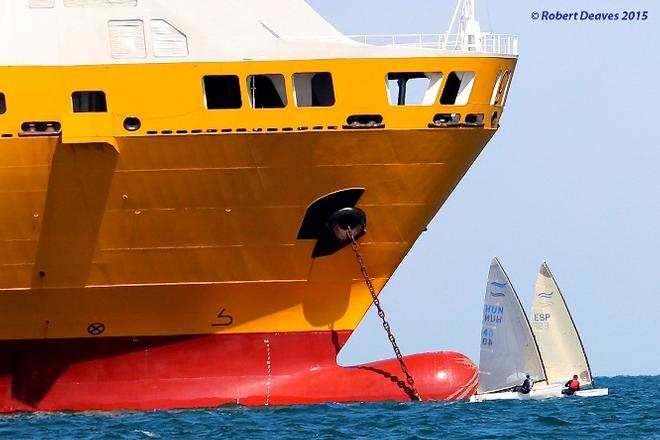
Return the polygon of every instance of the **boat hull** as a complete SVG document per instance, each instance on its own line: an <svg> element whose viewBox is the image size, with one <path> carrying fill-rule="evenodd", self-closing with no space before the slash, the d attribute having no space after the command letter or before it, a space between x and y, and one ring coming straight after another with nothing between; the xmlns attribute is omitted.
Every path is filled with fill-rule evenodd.
<svg viewBox="0 0 660 440"><path fill-rule="evenodd" d="M335 360L338 350L350 335L349 331L156 337L5 341L1 343L3 356L0 362L0 412L25 411L159 409L213 407L225 404L238 404L251 406L361 401L410 400L410 394L396 359L349 367L338 366ZM425 400L462 399L475 392L478 374L474 364L464 356L454 352L439 352L407 356L406 361L415 378L419 390Z"/></svg>
<svg viewBox="0 0 660 440"><path fill-rule="evenodd" d="M151 409L207 407L225 404L254 405L408 399L396 360L345 368L336 365L337 353L373 303L350 246L324 258L312 258L318 237L301 234L301 225L314 201L355 188L364 194L353 204L367 213L369 229L359 246L378 294L498 128L508 85L499 82L500 99L491 100L497 80L514 71L515 59L509 57L449 56L440 51L437 57L295 60L206 63L115 64L104 66L1 67L0 73L10 105L0 120L2 155L0 162L0 270L0 411ZM453 72L475 72L476 78L467 104L408 106L389 105L383 80L389 72ZM466 357L453 353L431 353L406 358L423 399L459 399L474 392L478 372ZM207 109L205 103L204 76L237 75L243 85L258 72L272 72L285 77L291 104L281 109L254 109L244 86L241 109ZM298 72L331 72L337 98L334 106L299 108L290 81ZM111 112L72 112L72 91L103 91ZM381 117L384 125L352 126L348 122L361 115ZM461 114L461 126L436 124L444 112ZM32 131L29 121L52 121L48 132ZM138 117L142 125L125 124Z"/></svg>
<svg viewBox="0 0 660 440"><path fill-rule="evenodd" d="M512 391L506 391L494 393L478 394L473 395L469 398L471 403L495 400L531 400L562 397L561 391L563 387L560 385L551 385L549 386L535 386L530 393L526 394Z"/></svg>
<svg viewBox="0 0 660 440"><path fill-rule="evenodd" d="M574 393L574 395L581 397L597 397L606 396L610 393L608 388L594 388L596 389L581 390Z"/></svg>

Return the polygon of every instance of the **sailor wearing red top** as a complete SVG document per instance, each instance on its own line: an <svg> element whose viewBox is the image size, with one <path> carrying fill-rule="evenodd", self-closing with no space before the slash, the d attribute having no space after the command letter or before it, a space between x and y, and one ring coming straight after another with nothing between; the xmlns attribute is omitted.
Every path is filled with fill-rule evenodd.
<svg viewBox="0 0 660 440"><path fill-rule="evenodd" d="M571 395L573 395L577 390L578 392L580 388L580 384L578 380L578 376L574 375L572 380L569 380L565 385L566 389L562 390L562 394Z"/></svg>

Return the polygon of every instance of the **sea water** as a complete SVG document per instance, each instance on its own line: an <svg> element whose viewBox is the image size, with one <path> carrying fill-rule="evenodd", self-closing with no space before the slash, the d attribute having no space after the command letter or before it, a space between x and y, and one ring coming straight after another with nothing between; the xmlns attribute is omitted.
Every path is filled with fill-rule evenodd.
<svg viewBox="0 0 660 440"><path fill-rule="evenodd" d="M238 439L356 439L524 438L545 439L581 437L597 439L660 438L660 376L619 377L597 378L598 386L609 387L610 396L591 398L569 397L539 401L494 401L481 403L453 402L327 404L323 405L249 408L245 407L225 407L212 409L140 412L37 413L0 416L0 437L15 439L159 439L233 438Z"/></svg>

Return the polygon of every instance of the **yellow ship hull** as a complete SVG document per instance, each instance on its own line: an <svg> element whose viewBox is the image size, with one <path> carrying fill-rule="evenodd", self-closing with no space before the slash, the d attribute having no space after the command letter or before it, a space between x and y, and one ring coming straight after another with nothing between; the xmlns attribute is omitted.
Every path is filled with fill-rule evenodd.
<svg viewBox="0 0 660 440"><path fill-rule="evenodd" d="M497 77L504 71L513 71L515 60L506 58L450 57L391 60L322 60L318 61L0 68L0 83L6 84L7 112L0 116L0 336L8 353L30 364L20 344L50 352L66 346L93 348L107 340L150 337L173 343L170 337L199 338L251 335L341 333L347 338L361 320L372 301L349 248L324 258L310 258L316 242L296 239L307 208L320 197L349 188L365 189L357 206L368 214L368 230L359 244L379 292L499 126L503 103L490 103ZM292 74L303 71L332 71L337 95L336 105L328 108L243 109L226 111L205 110L200 85L203 74L283 73L289 83ZM476 80L468 105L390 106L382 83L395 61L397 71L476 71ZM74 90L104 90L108 98L108 113L73 113L65 106ZM486 126L430 128L435 113L485 114ZM59 121L62 133L27 135L18 128L27 121ZM380 114L385 127L357 130L346 125L348 115ZM6 368L3 383L10 400L22 395L44 396L48 393L18 394L16 371ZM127 117L139 117L142 126L132 133L122 126ZM90 399L78 408L121 407L121 399L104 406ZM112 351L99 351L98 369ZM26 407L40 409L41 398L32 399ZM460 395L443 389L442 398ZM48 385L57 388L58 371ZM42 408L67 408L52 402ZM299 364L310 369L312 361ZM21 407L11 403L4 410ZM148 353L151 347L135 347Z"/></svg>
<svg viewBox="0 0 660 440"><path fill-rule="evenodd" d="M382 287L494 131L456 129L438 132L429 129L403 132L340 132L267 135L199 136L195 138L132 138L122 145L121 156L108 146L70 146L53 140L15 139L5 143L5 162L12 151L18 156L43 156L44 163L54 157L53 165L0 171L11 183L30 182L27 194L4 193L5 202L14 208L3 210L5 222L16 226L2 229L6 244L0 279L2 285L0 335L2 339L62 338L86 336L89 322L105 322L108 336L198 334L229 330L212 328L223 308L234 318L231 329L242 332L297 331L355 328L371 302L351 252L347 250L329 258L310 259L315 242L295 239L309 201L342 188L363 187L367 190L359 205L369 216L368 232L360 246L378 287ZM147 155L160 163L152 169L123 169L122 164L144 160ZM117 165L110 175L113 184L102 184L99 170L106 161ZM242 158L231 164L222 159L234 151ZM188 158L188 167L168 168L166 163L180 163ZM296 158L290 165L281 158L285 153Z"/></svg>

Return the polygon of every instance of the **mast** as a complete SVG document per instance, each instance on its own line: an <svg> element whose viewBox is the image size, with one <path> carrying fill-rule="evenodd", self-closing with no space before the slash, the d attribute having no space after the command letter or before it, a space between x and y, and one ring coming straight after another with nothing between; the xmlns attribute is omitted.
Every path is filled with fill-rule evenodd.
<svg viewBox="0 0 660 440"><path fill-rule="evenodd" d="M476 18L476 8L475 6L476 0L458 0L447 32L445 38L445 44L449 41L449 37L454 27L458 15L460 10L460 19L457 28L457 39L455 43L456 49L468 51L482 51L483 47L481 34L480 24Z"/></svg>

